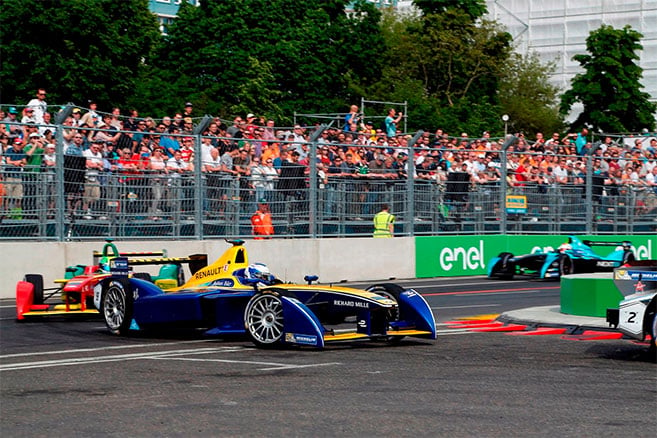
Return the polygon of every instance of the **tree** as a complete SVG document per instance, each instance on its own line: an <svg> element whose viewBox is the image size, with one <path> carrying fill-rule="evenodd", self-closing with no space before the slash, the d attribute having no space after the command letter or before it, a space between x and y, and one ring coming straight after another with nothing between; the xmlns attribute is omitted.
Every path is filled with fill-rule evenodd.
<svg viewBox="0 0 657 438"><path fill-rule="evenodd" d="M641 91L642 69L634 63L638 58L637 52L643 48L639 40L644 36L627 25L622 29L615 29L611 26L604 25L590 33L586 41L588 54L579 54L572 57L584 68L584 72L576 75L572 81L572 87L562 95L561 112L566 115L575 102L580 102L583 106L583 110L572 124L573 129L583 128L587 123L597 130L607 132L637 132L645 128L655 130L655 113L657 105L648 101L649 94Z"/></svg>
<svg viewBox="0 0 657 438"><path fill-rule="evenodd" d="M200 101L204 104L196 108L211 114L222 115L252 112L270 116L287 115L287 119L277 122L291 122L290 115L297 111L327 112L329 108L344 107L363 82L378 81L380 60L379 51L383 50L378 28L379 13L373 6L364 2L356 3L354 13L348 16L344 10L346 0L309 0L301 8L295 0L259 0L226 2L217 0L204 0L198 8L182 4L177 18L158 53L149 63L149 77L145 80L153 85L170 84L175 91L168 104L160 105L159 111L169 113L187 100ZM147 84L141 91L148 93L154 87Z"/></svg>
<svg viewBox="0 0 657 438"><path fill-rule="evenodd" d="M563 128L563 121L559 113L558 102L559 88L550 84L549 78L556 68L554 61L543 65L536 53L530 53L525 56L513 54L505 65L505 70L500 81L499 94L502 112L509 115L513 131L533 135L538 132L560 132Z"/></svg>
<svg viewBox="0 0 657 438"><path fill-rule="evenodd" d="M53 1L31 0L5 0L0 11L0 39L3 45L1 61L0 91L5 102L21 102L32 96L37 88L42 87L48 89L50 102L86 102L93 97L102 109L121 104L134 92L135 84L142 66L141 61L149 52L159 37L156 17L148 10L147 0L69 0Z"/></svg>
<svg viewBox="0 0 657 438"><path fill-rule="evenodd" d="M470 18L473 21L481 17L487 13L487 8L485 0L413 0L413 3L422 11L424 15L435 14L440 14L445 12L449 9L458 9L466 13Z"/></svg>
<svg viewBox="0 0 657 438"><path fill-rule="evenodd" d="M379 100L408 101L413 128L416 120L421 121L420 127L426 128L439 126L452 132L459 130L477 132L499 124L498 82L511 49L511 36L493 23L485 21L477 23L466 13L453 7L440 14L429 14L418 17L404 16L397 20L386 16L382 25L388 48L381 82L372 87L372 92Z"/></svg>

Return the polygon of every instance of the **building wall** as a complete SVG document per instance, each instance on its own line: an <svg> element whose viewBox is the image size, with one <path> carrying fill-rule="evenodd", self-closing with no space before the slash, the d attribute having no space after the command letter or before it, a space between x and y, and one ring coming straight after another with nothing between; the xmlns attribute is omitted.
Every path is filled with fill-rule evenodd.
<svg viewBox="0 0 657 438"><path fill-rule="evenodd" d="M643 82L644 90L651 95L651 100L657 101L657 0L486 0L490 17L505 25L512 35L520 53L535 51L543 61L556 61L557 69L552 82L564 91L570 87L570 81L574 75L582 71L579 64L571 59L574 55L586 53L586 39L590 32L604 24L619 28L629 25L644 36L641 42L643 47L638 64L643 70Z"/></svg>

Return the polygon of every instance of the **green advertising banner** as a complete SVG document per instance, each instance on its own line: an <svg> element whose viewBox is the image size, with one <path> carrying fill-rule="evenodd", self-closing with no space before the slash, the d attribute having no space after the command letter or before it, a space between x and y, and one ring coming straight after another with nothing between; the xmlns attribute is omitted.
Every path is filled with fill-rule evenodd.
<svg viewBox="0 0 657 438"><path fill-rule="evenodd" d="M448 276L483 275L487 274L487 265L488 261L502 252L510 252L516 255L528 254L539 251L552 251L567 241L567 235L482 235L480 236L419 236L415 239L416 273L417 278ZM624 240L632 242L636 257L640 260L653 259L657 258L657 236L651 235L604 235L586 236L578 235L577 238L595 241L619 242ZM599 247L594 250L602 255L612 252L614 248Z"/></svg>

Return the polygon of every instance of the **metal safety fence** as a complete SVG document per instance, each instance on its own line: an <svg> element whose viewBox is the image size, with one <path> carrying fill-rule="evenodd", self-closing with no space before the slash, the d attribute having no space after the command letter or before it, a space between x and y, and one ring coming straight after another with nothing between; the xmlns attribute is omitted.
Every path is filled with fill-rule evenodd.
<svg viewBox="0 0 657 438"><path fill-rule="evenodd" d="M394 147L317 142L322 126L311 134L307 142L262 141L259 148L299 149L308 157L319 157L325 148L339 156L361 154L360 167L354 165L349 172L335 172L335 162L323 167L321 160L308 159L295 174L279 168L268 175L255 171L255 160L244 174L210 169L201 159L193 158L179 170L122 167L120 159L105 158L102 170L89 172L87 157L67 154L64 128L58 128L53 140L56 147L54 165L33 167L11 165L4 154L2 168L0 222L0 240L75 240L109 238L126 239L187 239L242 238L252 236L251 218L262 199L269 203L275 238L372 236L372 217L387 203L395 217L395 235L576 233L596 234L613 233L649 233L657 231L657 190L647 183L603 177L596 173L593 161L584 157L562 157L582 162L580 181L559 183L544 177L538 182L514 179L511 163L514 152L507 150L509 143L491 151L484 151L476 158L489 163L479 172L455 171L461 157L451 161L448 170L446 157L435 167L409 164L422 155L440 157L471 153L467 149L417 148L415 141L421 133ZM193 157L205 157L208 136L183 134L180 139L192 139ZM224 153L245 148L249 140L234 138L211 138L229 145ZM383 167L375 171L362 164L382 157Z"/></svg>

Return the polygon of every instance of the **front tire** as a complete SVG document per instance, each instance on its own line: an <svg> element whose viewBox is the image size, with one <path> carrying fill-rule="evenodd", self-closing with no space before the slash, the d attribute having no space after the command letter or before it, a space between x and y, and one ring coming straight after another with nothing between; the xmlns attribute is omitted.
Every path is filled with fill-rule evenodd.
<svg viewBox="0 0 657 438"><path fill-rule="evenodd" d="M133 317L134 299L130 283L126 280L115 279L117 280L111 280L104 284L101 299L101 313L108 328L113 334L124 335L128 333Z"/></svg>
<svg viewBox="0 0 657 438"><path fill-rule="evenodd" d="M395 308L390 310L388 315L389 321L399 321L401 318L401 313L399 305L399 298L404 289L399 285L391 283L386 283L382 284L378 284L368 287L366 290L385 297L395 302ZM405 336L386 336L386 341L390 343L396 343L402 340Z"/></svg>
<svg viewBox="0 0 657 438"><path fill-rule="evenodd" d="M515 267L513 266L509 266L509 261L513 256L513 254L508 252L503 252L498 255L499 259L491 270L491 278L496 276L504 280L511 280L513 279Z"/></svg>
<svg viewBox="0 0 657 438"><path fill-rule="evenodd" d="M572 259L567 255L564 254L559 257L559 271L560 277L566 275L573 274L574 272L574 267Z"/></svg>
<svg viewBox="0 0 657 438"><path fill-rule="evenodd" d="M251 298L245 310L244 319L245 327L248 335L255 345L262 348L269 348L282 341L284 327L283 310L282 302L278 294L268 293L261 293Z"/></svg>

